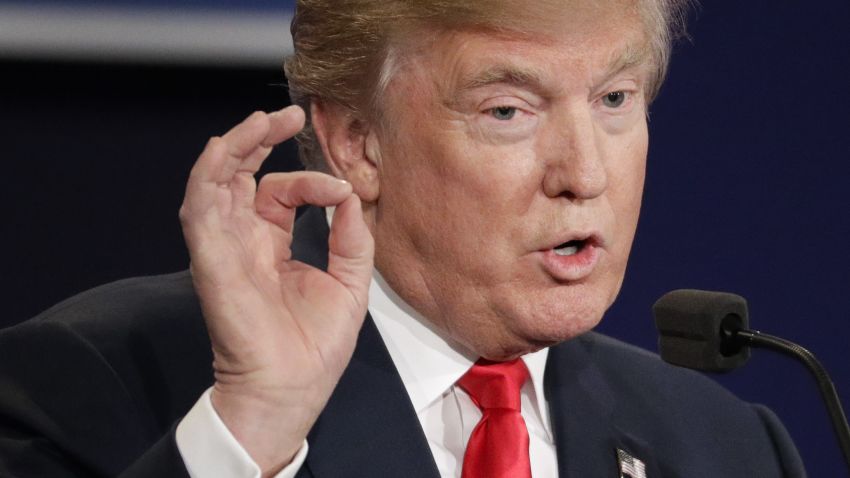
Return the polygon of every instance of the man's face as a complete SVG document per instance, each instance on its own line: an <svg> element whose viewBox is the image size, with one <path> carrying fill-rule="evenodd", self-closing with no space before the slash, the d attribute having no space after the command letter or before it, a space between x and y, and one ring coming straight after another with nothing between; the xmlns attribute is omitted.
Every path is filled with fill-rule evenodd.
<svg viewBox="0 0 850 478"><path fill-rule="evenodd" d="M568 339L593 328L613 301L621 285L637 221L642 192L648 141L643 93L650 69L640 19L630 6L596 6L590 1L569 8L557 30L522 36L495 35L482 32L440 33L428 47L415 50L394 77L383 100L385 117L378 131L380 195L373 213L377 268L400 296L461 345L490 359L504 359Z"/></svg>

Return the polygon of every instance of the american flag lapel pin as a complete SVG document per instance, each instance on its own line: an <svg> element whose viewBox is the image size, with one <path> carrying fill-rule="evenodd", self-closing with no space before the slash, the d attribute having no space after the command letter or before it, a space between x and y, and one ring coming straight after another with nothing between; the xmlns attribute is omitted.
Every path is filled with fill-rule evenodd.
<svg viewBox="0 0 850 478"><path fill-rule="evenodd" d="M623 449L618 448L616 449L619 472L619 478L646 478L646 467L643 461L636 458Z"/></svg>

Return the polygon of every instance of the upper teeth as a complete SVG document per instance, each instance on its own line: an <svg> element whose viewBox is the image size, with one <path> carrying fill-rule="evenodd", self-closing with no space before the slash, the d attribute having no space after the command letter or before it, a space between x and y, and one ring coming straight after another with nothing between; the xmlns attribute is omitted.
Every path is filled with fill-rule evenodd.
<svg viewBox="0 0 850 478"><path fill-rule="evenodd" d="M578 246L573 245L571 246L566 246L554 249L555 254L562 256L569 256L577 253L579 249Z"/></svg>

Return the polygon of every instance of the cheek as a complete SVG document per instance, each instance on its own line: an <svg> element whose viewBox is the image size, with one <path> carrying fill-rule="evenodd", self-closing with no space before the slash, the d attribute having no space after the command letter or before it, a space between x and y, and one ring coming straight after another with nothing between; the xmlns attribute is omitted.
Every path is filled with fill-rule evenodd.
<svg viewBox="0 0 850 478"><path fill-rule="evenodd" d="M521 144L509 147L481 144L470 140L467 132L462 129L456 130L429 131L420 127L420 133L403 141L398 149L405 157L404 171L398 171L393 175L406 182L405 190L427 199L428 209L441 215L444 224L455 226L462 231L468 232L488 226L499 227L498 219L521 215L530 208L534 194L540 187L542 170L537 163L533 150L529 145Z"/></svg>
<svg viewBox="0 0 850 478"><path fill-rule="evenodd" d="M474 257L461 258L467 267L473 269L470 273L486 275L495 281L502 281L526 242L529 230L537 230L529 224L539 219L535 206L541 187L541 171L530 148L481 147L467 149L460 167L448 168L441 184L447 197L452 199L445 202L444 216L449 224L443 236L459 242L473 243L479 251Z"/></svg>
<svg viewBox="0 0 850 478"><path fill-rule="evenodd" d="M646 171L647 137L645 133L641 134L636 134L634 139L626 144L618 154L619 159L609 178L610 199L616 221L616 237L620 247L623 263L627 258L636 228L640 210Z"/></svg>
<svg viewBox="0 0 850 478"><path fill-rule="evenodd" d="M439 153L444 160L441 170L440 182L457 195L457 200L489 222L493 219L520 216L529 211L536 194L541 188L543 172L531 141L514 144L509 146L474 143L465 138L458 138L458 141L446 143Z"/></svg>
<svg viewBox="0 0 850 478"><path fill-rule="evenodd" d="M454 276L462 276L467 283L505 282L521 245L527 241L528 215L533 200L540 187L540 174L528 150L519 151L464 145L462 141L451 141L454 135L450 134L437 141L427 141L426 137L417 145L409 144L411 154L406 155L409 171L397 171L405 185L396 189L397 200L409 204L404 233L431 273L437 271Z"/></svg>
<svg viewBox="0 0 850 478"><path fill-rule="evenodd" d="M612 201L615 205L617 216L626 219L628 223L635 222L639 213L644 185L645 173L645 160L638 158L630 159L627 164L612 181L611 186L612 190L611 195Z"/></svg>

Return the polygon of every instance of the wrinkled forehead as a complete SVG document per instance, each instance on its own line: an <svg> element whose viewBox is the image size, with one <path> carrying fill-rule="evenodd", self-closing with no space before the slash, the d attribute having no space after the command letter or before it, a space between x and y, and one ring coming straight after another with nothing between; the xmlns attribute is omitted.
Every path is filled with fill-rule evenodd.
<svg viewBox="0 0 850 478"><path fill-rule="evenodd" d="M441 11L419 12L391 27L386 61L378 82L378 91L384 91L391 78L398 73L403 65L424 54L450 56L457 44L447 40L462 34L504 45L526 43L572 49L596 58L597 62L614 67L643 63L652 67L654 57L651 45L652 29L648 15L642 14L641 6L648 0L543 0L524 2L520 8L515 1L499 0L480 0L466 5L453 12Z"/></svg>
<svg viewBox="0 0 850 478"><path fill-rule="evenodd" d="M565 78L551 78L553 74L574 76L569 81L574 83L577 77L585 77L590 85L594 79L638 65L647 72L653 69L655 63L645 25L636 1L560 1L529 2L529 9L512 7L516 17L508 21L497 11L481 12L479 16L467 15L466 19L477 18L474 22L454 18L447 22L422 22L400 37L389 55L381 88L385 91L391 79L417 72L417 76L431 78L437 90L469 89L487 83L515 83L540 86L548 75L550 82L564 82ZM491 1L500 4L511 3Z"/></svg>
<svg viewBox="0 0 850 478"><path fill-rule="evenodd" d="M398 16L399 22L394 25L402 30L416 24L426 24L431 26L452 29L480 28L485 29L533 33L537 32L554 31L579 21L594 18L616 20L624 17L643 16L644 11L654 0L529 0L521 2L514 0L479 0L467 2L424 0L409 2L404 2L406 11Z"/></svg>
<svg viewBox="0 0 850 478"><path fill-rule="evenodd" d="M534 0L519 2L512 0L477 0L470 2L434 2L424 1L420 3L412 2L408 5L411 10L394 24L389 26L389 37L391 44L405 46L411 43L416 44L434 38L437 33L451 31L476 31L504 37L553 38L570 34L574 41L590 40L598 28L613 28L628 25L645 36L652 36L655 29L655 22L648 7L653 0ZM452 8L439 8L448 3Z"/></svg>

